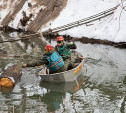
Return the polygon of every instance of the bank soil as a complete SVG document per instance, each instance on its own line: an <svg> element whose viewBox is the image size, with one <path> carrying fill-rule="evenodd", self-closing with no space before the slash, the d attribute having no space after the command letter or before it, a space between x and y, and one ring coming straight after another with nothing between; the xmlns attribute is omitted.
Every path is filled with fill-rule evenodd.
<svg viewBox="0 0 126 113"><path fill-rule="evenodd" d="M126 47L126 42L121 42L117 43L110 41L106 40L96 39L85 37L80 38L76 37L72 37L68 35L63 35L63 36L66 42L67 41L76 41L74 42L79 41L82 43L87 44L87 43L94 44L100 44L112 46L119 48L121 48L125 49ZM56 34L50 33L45 33L44 36L47 40L54 39L55 39L60 35Z"/></svg>

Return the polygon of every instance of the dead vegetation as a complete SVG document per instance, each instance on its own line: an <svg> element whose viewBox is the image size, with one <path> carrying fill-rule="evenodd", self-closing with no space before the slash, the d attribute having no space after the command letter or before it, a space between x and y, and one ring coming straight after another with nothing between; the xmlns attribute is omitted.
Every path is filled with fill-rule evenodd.
<svg viewBox="0 0 126 113"><path fill-rule="evenodd" d="M22 26L26 26L27 22L31 19L32 15L31 13L29 16L26 16L26 12L23 11L22 15L23 13L23 19L20 20Z"/></svg>
<svg viewBox="0 0 126 113"><path fill-rule="evenodd" d="M19 29L19 23L22 27L22 28L26 30L26 31L37 32L42 28L42 26L46 25L46 23L50 22L48 21L54 20L60 13L65 6L66 6L67 0L32 0L34 3L33 4L29 2L28 4L27 1L28 0L22 0L18 1L12 1L12 5L9 10L10 10L4 19L2 20L1 25L4 25L2 26L6 27L15 19L17 15L21 10L25 3L26 5L26 2L29 8L28 9L30 13L28 17L28 15L26 15L26 11L22 11L23 15L22 19L20 19L20 21L17 26ZM7 5L7 4L3 5L1 6L4 7ZM33 19L30 18L33 17ZM37 12L35 11L38 10Z"/></svg>

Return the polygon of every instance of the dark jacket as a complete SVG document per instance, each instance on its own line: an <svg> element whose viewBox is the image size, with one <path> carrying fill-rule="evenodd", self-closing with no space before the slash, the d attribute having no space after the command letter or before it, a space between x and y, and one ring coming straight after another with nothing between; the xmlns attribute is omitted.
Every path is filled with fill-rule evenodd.
<svg viewBox="0 0 126 113"><path fill-rule="evenodd" d="M61 46L56 45L55 48L56 51L62 56L64 60L70 58L71 54L70 49L76 49L77 47L75 43L73 41L71 45L71 43L63 43L63 45Z"/></svg>
<svg viewBox="0 0 126 113"><path fill-rule="evenodd" d="M52 50L48 52L43 55L43 58L40 59L36 61L32 61L31 63L27 63L27 67L33 67L43 65L45 64L46 65L50 64L49 63L49 62L46 58L45 56L51 55L54 51L55 50Z"/></svg>

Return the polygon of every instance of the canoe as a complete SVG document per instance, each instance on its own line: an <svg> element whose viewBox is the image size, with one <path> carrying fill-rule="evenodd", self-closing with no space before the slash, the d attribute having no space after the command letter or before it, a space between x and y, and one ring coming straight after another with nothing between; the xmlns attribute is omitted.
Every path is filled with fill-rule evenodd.
<svg viewBox="0 0 126 113"><path fill-rule="evenodd" d="M38 75L42 78L42 81L55 82L68 82L76 80L81 74L82 72L82 68L84 64L84 59L82 55L78 52L76 51L72 51L71 58L71 60L80 59L76 61L78 62L74 62L77 63L77 66L74 68L73 69L58 73L48 74L47 75L48 72L46 68L47 67L42 67L44 68L40 71L39 71Z"/></svg>

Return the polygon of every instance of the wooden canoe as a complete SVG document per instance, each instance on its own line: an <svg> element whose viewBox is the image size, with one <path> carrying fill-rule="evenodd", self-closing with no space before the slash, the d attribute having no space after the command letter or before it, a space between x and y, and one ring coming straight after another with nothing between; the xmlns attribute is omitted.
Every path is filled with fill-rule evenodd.
<svg viewBox="0 0 126 113"><path fill-rule="evenodd" d="M38 75L42 78L42 81L55 82L68 82L76 80L81 74L82 72L82 68L84 63L84 59L80 53L73 51L75 52L72 52L71 58L76 58L76 57L80 58L80 62L78 63L77 67L74 68L70 70L68 70L64 72L49 74L45 73L48 71L46 71L46 67L42 67L44 68L40 71L39 71Z"/></svg>

